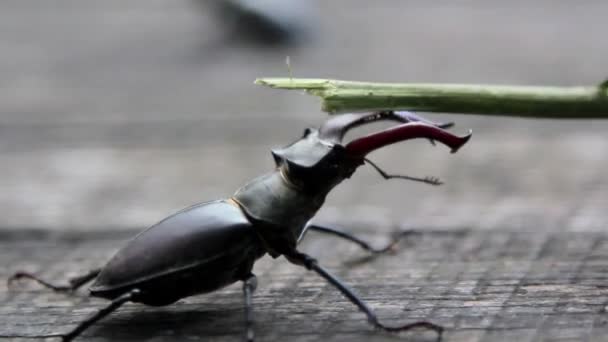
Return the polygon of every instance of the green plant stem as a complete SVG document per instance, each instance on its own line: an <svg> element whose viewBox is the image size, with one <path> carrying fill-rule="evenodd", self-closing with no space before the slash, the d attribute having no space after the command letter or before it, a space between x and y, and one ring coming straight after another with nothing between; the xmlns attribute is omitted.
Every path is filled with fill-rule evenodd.
<svg viewBox="0 0 608 342"><path fill-rule="evenodd" d="M324 79L284 78L260 78L254 83L275 88L295 90L304 90L310 94L321 97L323 110L330 113L388 110L408 110L428 112L435 112L539 118L600 119L608 119L608 81L597 86L575 87L468 85L446 84L410 84L359 82Z"/></svg>

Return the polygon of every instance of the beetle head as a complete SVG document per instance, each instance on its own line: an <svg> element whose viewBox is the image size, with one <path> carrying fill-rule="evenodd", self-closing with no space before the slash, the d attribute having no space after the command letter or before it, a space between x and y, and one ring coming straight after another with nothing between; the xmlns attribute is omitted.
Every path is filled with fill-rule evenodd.
<svg viewBox="0 0 608 342"><path fill-rule="evenodd" d="M302 138L283 148L271 150L276 164L287 175L289 180L297 186L306 190L316 191L320 188L330 188L334 186L344 179L350 177L357 167L363 163L363 160L359 158L349 158L344 146L319 138L319 130L307 127Z"/></svg>
<svg viewBox="0 0 608 342"><path fill-rule="evenodd" d="M357 114L346 114L333 117L328 120L318 129L306 129L302 138L283 148L272 151L275 162L287 176L289 180L302 189L313 191L324 189L328 191L344 179L349 177L353 174L357 167L363 164L367 154L374 150L393 143L414 138L426 138L438 141L450 147L454 153L469 140L471 134L460 137L447 132L444 128L452 127L451 123L440 124L428 121L408 112L400 112L384 111L375 113ZM381 120L397 121L402 124L350 141L347 145L341 142L348 130L360 125Z"/></svg>

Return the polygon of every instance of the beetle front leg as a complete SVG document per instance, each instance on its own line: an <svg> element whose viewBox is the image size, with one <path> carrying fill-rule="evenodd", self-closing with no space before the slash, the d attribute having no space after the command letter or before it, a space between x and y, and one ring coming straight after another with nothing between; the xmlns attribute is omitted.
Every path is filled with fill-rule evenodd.
<svg viewBox="0 0 608 342"><path fill-rule="evenodd" d="M85 274L69 279L69 285L58 285L54 284L42 279L37 276L27 272L17 272L10 277L7 281L7 285L9 286L15 281L22 279L29 279L33 280L46 287L54 291L59 292L71 292L75 291L82 286L92 280L100 273L101 269L94 269Z"/></svg>
<svg viewBox="0 0 608 342"><path fill-rule="evenodd" d="M248 277L243 281L243 290L245 302L245 311L246 331L245 340L248 342L253 342L255 336L253 328L254 323L253 318L253 312L252 297L257 287L257 278L254 274L250 273Z"/></svg>
<svg viewBox="0 0 608 342"><path fill-rule="evenodd" d="M401 332L417 328L423 328L431 330L437 333L437 341L441 340L444 328L431 322L423 321L415 322L401 326L394 327L385 325L378 320L377 316L369 306L363 301L346 285L318 264L317 260L306 254L294 251L290 254L284 256L292 263L305 267L309 270L314 271L334 286L346 297L362 311L366 314L368 320L375 328L390 332Z"/></svg>

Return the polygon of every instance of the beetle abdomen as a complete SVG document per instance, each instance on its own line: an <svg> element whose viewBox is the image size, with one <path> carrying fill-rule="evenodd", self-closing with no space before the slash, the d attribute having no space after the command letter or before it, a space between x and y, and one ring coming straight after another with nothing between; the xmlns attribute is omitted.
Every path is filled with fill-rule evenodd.
<svg viewBox="0 0 608 342"><path fill-rule="evenodd" d="M155 290L155 294L172 292L171 298L158 295L159 303L149 303L153 305L164 305L167 300L174 301L189 295L211 291L241 279L249 272L255 260L264 254L254 230L240 208L225 201L215 201L196 205L178 212L139 234L115 255L102 270L90 290L93 295L109 298L135 287L145 290L143 287Z"/></svg>

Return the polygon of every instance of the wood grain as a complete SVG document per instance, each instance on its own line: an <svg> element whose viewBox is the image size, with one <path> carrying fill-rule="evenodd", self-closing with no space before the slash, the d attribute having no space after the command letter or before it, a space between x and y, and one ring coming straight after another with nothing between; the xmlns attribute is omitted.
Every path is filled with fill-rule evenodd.
<svg viewBox="0 0 608 342"><path fill-rule="evenodd" d="M378 313L383 320L394 324L424 319L446 326L446 341L503 340L514 338L529 340L564 338L575 340L600 340L607 333L605 314L608 297L608 239L602 233L543 233L463 230L448 232L430 231L424 234L408 238L394 255L385 255L363 262L364 252L353 245L327 237L309 235L302 247L354 288ZM256 330L262 341L282 339L298 341L321 340L398 340L398 336L373 331L366 323L364 316L338 292L318 277L281 259L274 260L266 257L257 264L254 271L259 276L259 288L254 297ZM239 340L243 332L242 296L239 284L216 293L188 298L170 306L155 309L135 304L127 305L86 332L83 340L100 341L134 341L185 340L202 338L216 340ZM2 241L2 259L8 266L1 271L0 279L6 279L12 271L26 269L59 283L69 276L103 264L129 234L123 231L118 233L96 234L66 233L53 236L13 236ZM2 335L21 334L38 334L66 331L103 304L103 300L87 298L84 290L72 295L50 293L36 284L22 280L18 286L0 291L4 303L0 311L0 319L3 323ZM360 235L380 245L385 239L372 232L360 232ZM406 334L412 338L432 339L432 335L419 331Z"/></svg>

